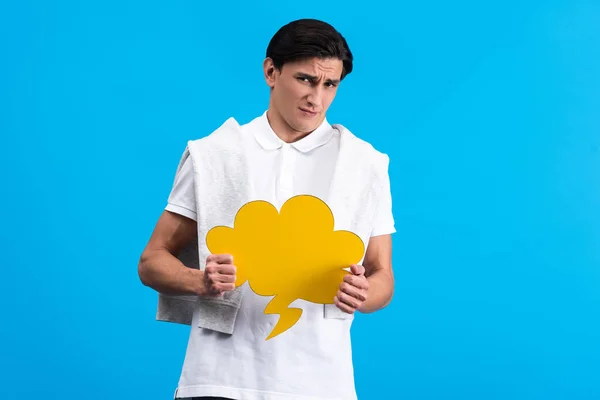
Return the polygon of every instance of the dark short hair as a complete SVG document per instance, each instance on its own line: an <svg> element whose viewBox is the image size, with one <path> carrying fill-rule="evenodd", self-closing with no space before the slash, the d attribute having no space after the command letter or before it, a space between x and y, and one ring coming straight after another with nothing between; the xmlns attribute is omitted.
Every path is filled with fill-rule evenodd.
<svg viewBox="0 0 600 400"><path fill-rule="evenodd" d="M271 39L266 51L266 57L271 58L276 69L280 70L285 63L314 58L336 58L342 61L343 68L341 80L353 70L353 56L344 37L330 24L316 19L300 19L289 23L280 28Z"/></svg>

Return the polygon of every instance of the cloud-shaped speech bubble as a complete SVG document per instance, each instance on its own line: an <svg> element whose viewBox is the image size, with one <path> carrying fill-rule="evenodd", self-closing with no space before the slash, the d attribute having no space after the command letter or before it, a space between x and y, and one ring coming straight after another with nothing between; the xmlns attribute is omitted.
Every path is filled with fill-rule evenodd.
<svg viewBox="0 0 600 400"><path fill-rule="evenodd" d="M290 198L281 208L280 212L267 201L253 201L242 206L235 217L234 227L216 226L207 233L206 241L209 251L214 254L232 254L236 268L236 287L248 281L251 289L260 296L275 296L265 308L265 314L280 314L279 320L266 340L280 334L293 326L301 317L302 309L288 307L296 298L319 304L332 304L347 267L360 261L364 253L364 245L360 237L349 231L334 231L334 217L326 203L314 196L302 195Z"/></svg>

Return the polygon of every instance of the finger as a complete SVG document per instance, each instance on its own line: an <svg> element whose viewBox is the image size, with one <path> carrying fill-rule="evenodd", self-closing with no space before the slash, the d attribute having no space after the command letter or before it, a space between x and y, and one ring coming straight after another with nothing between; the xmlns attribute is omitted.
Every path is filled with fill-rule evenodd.
<svg viewBox="0 0 600 400"><path fill-rule="evenodd" d="M223 292L218 288L217 283L208 283L210 284L206 284L206 293L204 293L208 296L218 296L223 294Z"/></svg>
<svg viewBox="0 0 600 400"><path fill-rule="evenodd" d="M350 307L344 303L341 302L337 297L334 297L334 304L341 310L347 313L352 314L354 313L355 309L351 307Z"/></svg>
<svg viewBox="0 0 600 400"><path fill-rule="evenodd" d="M358 288L350 285L346 283L342 283L340 286L340 290L341 292L353 297L358 300L362 302L366 301L367 297L366 291L363 289Z"/></svg>
<svg viewBox="0 0 600 400"><path fill-rule="evenodd" d="M368 288L368 283L367 279L363 276L357 276L348 274L342 278L344 282L349 284L360 289L364 289L367 290Z"/></svg>
<svg viewBox="0 0 600 400"><path fill-rule="evenodd" d="M220 264L210 263L206 265L204 272L210 277L217 274L228 275L235 275L237 269L235 265L231 264Z"/></svg>
<svg viewBox="0 0 600 400"><path fill-rule="evenodd" d="M216 283L235 283L236 279L236 278L235 274L222 274L216 273L212 278L212 280Z"/></svg>
<svg viewBox="0 0 600 400"><path fill-rule="evenodd" d="M224 275L235 275L237 269L235 265L231 264L221 264L216 268L216 272L219 274Z"/></svg>
<svg viewBox="0 0 600 400"><path fill-rule="evenodd" d="M233 291L235 288L235 284L233 283L228 283L216 282L214 285L214 286L218 291L225 292Z"/></svg>
<svg viewBox="0 0 600 400"><path fill-rule="evenodd" d="M355 264L351 265L351 270L352 274L357 275L363 275L365 274L365 270L364 266L358 264Z"/></svg>
<svg viewBox="0 0 600 400"><path fill-rule="evenodd" d="M341 302L354 309L356 309L360 306L361 302L356 298L348 294L338 290L337 297L340 301Z"/></svg>
<svg viewBox="0 0 600 400"><path fill-rule="evenodd" d="M226 264L232 264L233 262L233 256L230 254L212 254L207 257L207 263Z"/></svg>
<svg viewBox="0 0 600 400"><path fill-rule="evenodd" d="M231 291L235 289L235 284L233 283L211 282L208 286L209 292L210 292L214 294L218 294L218 293Z"/></svg>

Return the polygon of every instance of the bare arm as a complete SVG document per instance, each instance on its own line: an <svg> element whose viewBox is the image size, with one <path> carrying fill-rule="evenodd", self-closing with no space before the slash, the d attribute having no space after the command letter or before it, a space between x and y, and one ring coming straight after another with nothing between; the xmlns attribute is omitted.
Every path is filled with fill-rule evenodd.
<svg viewBox="0 0 600 400"><path fill-rule="evenodd" d="M334 301L338 308L348 313L353 313L357 310L364 313L374 312L387 306L391 300L394 289L394 281L391 264L391 235L383 235L370 238L363 265L352 265L350 269L351 274L345 275Z"/></svg>
<svg viewBox="0 0 600 400"><path fill-rule="evenodd" d="M360 312L367 313L373 312L385 307L389 304L392 298L394 290L394 278L392 270L392 261L391 259L392 245L391 235L382 235L370 238L363 264L368 284L368 294L367 298L358 309Z"/></svg>
<svg viewBox="0 0 600 400"><path fill-rule="evenodd" d="M227 254L212 254L207 257L205 270L200 270L186 267L176 256L185 245L195 238L197 234L196 222L186 217L165 210L159 219L148 243L140 258L138 266L138 274L143 284L165 294L188 294L202 296L216 296L235 289L236 271L232 256Z"/></svg>
<svg viewBox="0 0 600 400"><path fill-rule="evenodd" d="M204 287L203 280L203 271L186 267L176 256L181 249L196 236L196 221L175 213L164 211L161 215L149 240L140 258L138 266L138 273L142 283L162 293L169 294L183 294L202 295Z"/></svg>

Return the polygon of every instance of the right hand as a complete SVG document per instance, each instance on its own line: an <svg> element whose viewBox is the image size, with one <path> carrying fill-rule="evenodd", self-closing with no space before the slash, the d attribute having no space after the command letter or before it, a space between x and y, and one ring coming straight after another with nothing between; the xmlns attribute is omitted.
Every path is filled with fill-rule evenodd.
<svg viewBox="0 0 600 400"><path fill-rule="evenodd" d="M233 262L233 256L228 254L210 254L207 258L203 276L205 295L210 296L221 296L225 292L235 290L236 272L236 268Z"/></svg>

